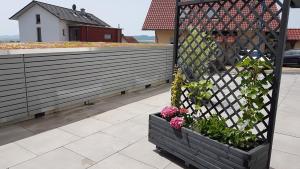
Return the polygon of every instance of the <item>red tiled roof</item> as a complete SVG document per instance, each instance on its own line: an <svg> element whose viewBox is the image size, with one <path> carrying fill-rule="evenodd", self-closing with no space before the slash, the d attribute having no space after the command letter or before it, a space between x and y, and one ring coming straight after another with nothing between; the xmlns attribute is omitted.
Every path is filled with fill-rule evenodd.
<svg viewBox="0 0 300 169"><path fill-rule="evenodd" d="M290 40L300 40L300 29L288 29L288 35L287 39Z"/></svg>
<svg viewBox="0 0 300 169"><path fill-rule="evenodd" d="M255 16L255 14L251 13L250 8L247 4L244 8L245 2L242 0L232 0L232 2L237 2L235 8L231 8L232 5L230 1L228 1L224 4L224 8L229 9L230 17L226 12L222 11L217 14L223 19L220 23L218 20L208 24L206 24L209 19L203 18L204 11L206 13L209 8L206 3L202 8L203 12L198 12L198 16L202 19L201 21L202 25L199 25L200 29L205 24L207 29L217 28L219 30L237 30L238 25L242 30L247 30L249 27L249 23L254 25L254 26L258 25ZM146 18L144 23L143 30L152 30L161 29L174 30L175 6L176 5L175 0L153 0L150 7ZM270 11L266 11L264 15L264 20L267 24L266 23L265 27L269 27L273 30L278 31L279 19L272 19ZM273 0L266 0L266 5L271 7L271 13L276 13L278 9L277 8L276 3L273 3ZM257 5L256 10L257 14L262 14L262 5ZM244 20L242 15L237 13L237 9L241 9L242 13L247 19L247 21ZM220 6L216 3L212 8L217 11ZM188 21L187 19L182 25L183 28L187 27ZM198 19L194 19L193 24L197 26ZM196 6L193 10L196 12L198 10ZM266 28L263 30L268 31L268 29ZM235 17L233 21L231 17Z"/></svg>
<svg viewBox="0 0 300 169"><path fill-rule="evenodd" d="M175 12L176 0L152 0L152 2L149 9L143 26L143 30L155 30L159 29L168 30L173 30L174 28L175 16Z"/></svg>
<svg viewBox="0 0 300 169"><path fill-rule="evenodd" d="M236 41L236 36L223 36L225 37L221 36L216 36L215 38L217 42L221 43L224 42L228 43L232 43Z"/></svg>

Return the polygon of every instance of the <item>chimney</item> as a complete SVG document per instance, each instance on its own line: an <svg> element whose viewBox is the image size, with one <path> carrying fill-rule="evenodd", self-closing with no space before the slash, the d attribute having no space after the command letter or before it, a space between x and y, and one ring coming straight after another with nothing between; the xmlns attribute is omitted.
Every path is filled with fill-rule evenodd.
<svg viewBox="0 0 300 169"><path fill-rule="evenodd" d="M82 14L86 14L85 9L83 8L81 8L81 12Z"/></svg>
<svg viewBox="0 0 300 169"><path fill-rule="evenodd" d="M72 8L75 12L76 10L76 5L74 4L73 3Z"/></svg>

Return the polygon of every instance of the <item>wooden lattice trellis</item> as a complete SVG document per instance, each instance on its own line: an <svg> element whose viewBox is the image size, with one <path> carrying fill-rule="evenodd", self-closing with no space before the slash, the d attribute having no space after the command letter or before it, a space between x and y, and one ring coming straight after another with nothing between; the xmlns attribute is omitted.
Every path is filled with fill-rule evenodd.
<svg viewBox="0 0 300 169"><path fill-rule="evenodd" d="M258 57L252 57L252 59L262 59L268 61L272 64L272 69L260 75L262 79L268 75L274 76L273 80L268 85L269 92L265 98L262 112L264 116L262 121L256 124L253 131L259 138L272 144L281 76L282 59L285 42L290 0L280 1L282 0L192 0L178 0L177 5L174 63L177 67L181 68L185 76L185 82L204 80L209 80L213 82L214 87L211 91L213 95L208 104L204 106L198 111L195 110L195 106L192 101L188 98L189 89L183 89L181 99L183 107L187 108L196 113L199 118L207 118L213 114L217 114L227 120L228 127L238 127L238 120L243 114L241 107L243 103L239 97L241 88L241 78L238 74L244 70L237 67L236 63L244 59L246 55L250 55L257 54Z"/></svg>

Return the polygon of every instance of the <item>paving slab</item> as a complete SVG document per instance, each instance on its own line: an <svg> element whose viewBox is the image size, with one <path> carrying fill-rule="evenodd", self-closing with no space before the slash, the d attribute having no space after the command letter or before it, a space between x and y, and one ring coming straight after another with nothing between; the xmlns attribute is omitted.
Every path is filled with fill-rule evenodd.
<svg viewBox="0 0 300 169"><path fill-rule="evenodd" d="M80 137L85 137L92 134L100 131L103 129L108 127L112 125L112 124L94 119L92 118L88 118L83 120L64 126L59 129L61 129L68 132Z"/></svg>
<svg viewBox="0 0 300 169"><path fill-rule="evenodd" d="M150 110L148 114L152 114L161 112L161 111L166 105L162 106L159 106Z"/></svg>
<svg viewBox="0 0 300 169"><path fill-rule="evenodd" d="M97 100L91 103L93 104L91 105L84 106L86 107L85 110L89 110L90 111L95 112L97 113L92 113L89 115L96 115L100 113L103 113L110 110L115 109L121 106L120 104L112 102L110 102L105 99L99 99L101 100ZM118 98L115 96L113 97L111 98Z"/></svg>
<svg viewBox="0 0 300 169"><path fill-rule="evenodd" d="M119 151L129 145L129 142L127 142L122 139L102 133L97 133L93 135L92 135L80 140L67 145L65 147L81 155L93 160L93 161L97 162L104 159L113 154Z"/></svg>
<svg viewBox="0 0 300 169"><path fill-rule="evenodd" d="M156 86L142 90L140 90L128 93L127 94L116 97L105 99L105 101L112 103L116 103L120 105L125 105L143 100L162 93L168 92L170 89L170 84L166 84L162 85Z"/></svg>
<svg viewBox="0 0 300 169"><path fill-rule="evenodd" d="M7 169L7 168L15 165L33 158L37 156L36 155L29 151L21 147L14 143L13 143L1 146L0 147L0 168L3 169Z"/></svg>
<svg viewBox="0 0 300 169"><path fill-rule="evenodd" d="M171 101L170 103L170 92L168 92L170 91L159 94L155 96L153 96L149 98L138 101L138 103L142 103L154 106L161 106L170 105Z"/></svg>
<svg viewBox="0 0 300 169"><path fill-rule="evenodd" d="M157 152L156 151L156 146L149 142L148 142L147 138L144 139L136 143L121 151L120 153L137 160L145 163L156 168L161 169L165 168L166 167L171 163L169 159L162 156Z"/></svg>
<svg viewBox="0 0 300 169"><path fill-rule="evenodd" d="M148 132L148 126L135 123L130 121L127 121L122 123L114 125L103 130L103 132L113 136L118 137L127 141L131 143L133 143L147 136Z"/></svg>
<svg viewBox="0 0 300 169"><path fill-rule="evenodd" d="M106 98L105 101L119 105L118 107L132 103L136 102L142 99L144 99L152 96L146 96L143 94L141 94L137 92L132 92L134 93L127 93L124 95L120 95L117 97Z"/></svg>
<svg viewBox="0 0 300 169"><path fill-rule="evenodd" d="M281 103L285 100L290 100L286 98L290 93L291 95L292 90L296 88L297 88L297 83L299 82L297 82L299 78L299 75L284 74L282 77L281 82L280 93L279 102L279 106L284 105Z"/></svg>
<svg viewBox="0 0 300 169"><path fill-rule="evenodd" d="M44 117L22 122L17 125L21 127L22 127L36 134L53 129L82 120L89 117L99 114L98 111L93 110L88 106L81 106L83 107L72 108L72 109L56 113L54 113Z"/></svg>
<svg viewBox="0 0 300 169"><path fill-rule="evenodd" d="M18 123L17 124L17 125L26 129L34 133L41 133L41 132L49 130L62 126L65 123L63 123L66 116L67 116L72 113L70 111L66 110L66 111L55 113L42 117L29 120ZM84 107L77 107L72 109L73 115L84 110ZM61 116L63 117L60 117Z"/></svg>
<svg viewBox="0 0 300 169"><path fill-rule="evenodd" d="M164 168L165 169L190 169L188 167L184 167L184 166L173 163L170 163L169 165Z"/></svg>
<svg viewBox="0 0 300 169"><path fill-rule="evenodd" d="M297 155L300 157L300 137L295 137L287 135L275 133L274 135L274 139L273 148L274 149L278 150L282 152L286 152Z"/></svg>
<svg viewBox="0 0 300 169"><path fill-rule="evenodd" d="M300 114L294 113L281 113L283 114L278 113L276 120L275 132L292 136L300 138L300 124L299 122L300 118Z"/></svg>
<svg viewBox="0 0 300 169"><path fill-rule="evenodd" d="M146 103L139 102L135 102L135 103L128 104L118 108L119 109L136 114L146 114L151 110L154 108L157 108L158 106L146 104Z"/></svg>
<svg viewBox="0 0 300 169"><path fill-rule="evenodd" d="M299 156L292 154L276 150L273 149L272 155L271 166L274 169L300 169L300 156Z"/></svg>
<svg viewBox="0 0 300 169"><path fill-rule="evenodd" d="M92 117L92 118L109 123L113 124L117 124L128 120L138 115L137 113L133 113L123 109L117 108L98 115Z"/></svg>
<svg viewBox="0 0 300 169"><path fill-rule="evenodd" d="M10 168L11 169L83 169L87 168L95 163L91 160L77 154L71 151L64 148L60 148L30 160L23 163Z"/></svg>
<svg viewBox="0 0 300 169"><path fill-rule="evenodd" d="M17 144L34 153L40 155L63 146L69 143L79 139L79 137L59 129L54 129L28 138L17 141L16 144Z"/></svg>
<svg viewBox="0 0 300 169"><path fill-rule="evenodd" d="M136 123L134 124L147 125L148 127L149 121L149 114L141 114L143 115L139 115L129 120L131 122Z"/></svg>
<svg viewBox="0 0 300 169"><path fill-rule="evenodd" d="M0 128L0 145L4 145L21 139L28 137L33 135L33 133L28 130L25 129L19 126L15 125L11 125L6 127Z"/></svg>
<svg viewBox="0 0 300 169"><path fill-rule="evenodd" d="M147 141L148 127L148 115L154 113L160 112L163 107L170 104L170 94L169 87L163 86L157 88L153 88L124 95L105 99L90 106L84 106L64 111L51 116L32 120L0 129L0 143L4 144L15 141L14 143L4 145L0 147L0 168L7 168L7 166L13 166L18 169L55 169L78 168L94 168L115 169L140 168L173 169L186 168L182 161L168 154L156 151L155 146ZM300 75L288 75L284 74L282 82L275 134L273 152L271 163L272 168L277 169L300 169L300 140L300 125L299 121L300 117L298 105L300 101Z"/></svg>
<svg viewBox="0 0 300 169"><path fill-rule="evenodd" d="M104 160L89 168L90 169L156 169L154 168L149 166L141 162L140 162L128 157L117 153L117 154L114 155Z"/></svg>

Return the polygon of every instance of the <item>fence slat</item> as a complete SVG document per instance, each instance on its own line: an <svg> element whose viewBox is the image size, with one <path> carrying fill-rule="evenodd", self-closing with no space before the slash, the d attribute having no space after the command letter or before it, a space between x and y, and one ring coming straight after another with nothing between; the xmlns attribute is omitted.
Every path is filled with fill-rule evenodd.
<svg viewBox="0 0 300 169"><path fill-rule="evenodd" d="M172 73L172 47L148 48L113 48L105 49L89 52L78 52L40 53L20 55L0 55L0 123L27 117L31 115L44 112L49 111L72 104L81 104L85 101L100 97L118 93L122 91L133 90L136 88L141 88L149 84L159 84L171 79Z"/></svg>
<svg viewBox="0 0 300 169"><path fill-rule="evenodd" d="M6 56L0 56L0 123L7 121L6 117L10 116L9 120L14 120L20 117L20 114L27 115L27 105L26 94L25 83L24 70L23 55L10 55Z"/></svg>

